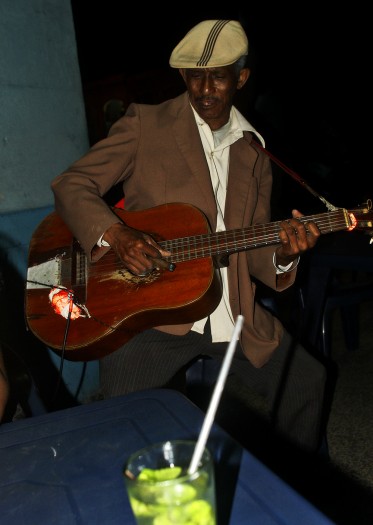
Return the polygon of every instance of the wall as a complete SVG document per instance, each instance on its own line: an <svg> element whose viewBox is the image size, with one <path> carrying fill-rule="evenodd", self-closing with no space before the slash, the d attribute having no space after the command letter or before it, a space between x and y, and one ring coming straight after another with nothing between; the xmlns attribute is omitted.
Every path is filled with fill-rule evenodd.
<svg viewBox="0 0 373 525"><path fill-rule="evenodd" d="M1 169L0 212L41 207L52 204L52 196L49 186L50 180L87 148L87 133L70 0L0 0L0 147Z"/></svg>
<svg viewBox="0 0 373 525"><path fill-rule="evenodd" d="M87 150L89 143L70 0L1 0L0 5L0 229L0 247L2 264L7 264L13 267L20 279L24 280L26 275L28 246L35 227L53 208L53 197L49 186L52 179ZM98 379L97 362L90 362L87 367L82 363L64 362L63 377L67 387L73 395L77 394L80 400L88 397L97 389ZM56 369L60 367L59 358L49 350ZM18 303L19 308L23 309L23 303Z"/></svg>

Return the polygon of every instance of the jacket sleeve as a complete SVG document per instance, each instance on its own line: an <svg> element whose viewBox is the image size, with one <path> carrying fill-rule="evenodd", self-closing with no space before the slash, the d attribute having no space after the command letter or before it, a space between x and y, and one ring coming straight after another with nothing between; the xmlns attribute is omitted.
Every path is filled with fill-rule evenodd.
<svg viewBox="0 0 373 525"><path fill-rule="evenodd" d="M101 235L113 224L118 222L118 218L112 211L105 201L104 196L112 187L126 179L132 172L134 164L138 141L140 123L136 113L135 104L127 112L111 129L108 137L94 145L88 152L52 181L51 188L54 194L56 210L72 233L80 243L88 257L92 257L92 251Z"/></svg>
<svg viewBox="0 0 373 525"><path fill-rule="evenodd" d="M278 291L285 290L295 282L296 270L278 275L273 263L273 255L279 244L269 246L248 251L247 254L249 269L252 276L271 288ZM272 181L272 172L270 160L263 152L259 151L258 161L255 169L258 182L258 194L257 203L253 218L253 224L261 224L268 225L271 221L271 203Z"/></svg>

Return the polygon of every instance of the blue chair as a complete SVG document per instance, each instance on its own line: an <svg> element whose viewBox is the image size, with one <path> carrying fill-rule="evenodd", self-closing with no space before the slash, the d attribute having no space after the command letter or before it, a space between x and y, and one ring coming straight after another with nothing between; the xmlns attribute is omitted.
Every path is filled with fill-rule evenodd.
<svg viewBox="0 0 373 525"><path fill-rule="evenodd" d="M369 244L369 238L365 235L358 235L346 232L338 236L334 246L313 252L306 264L306 269L301 280L297 285L299 305L299 332L303 341L320 354L327 358L331 357L332 334L334 314L337 310L341 314L343 332L346 348L350 351L356 350L359 346L359 315L360 309L364 302L373 299L373 246Z"/></svg>
<svg viewBox="0 0 373 525"><path fill-rule="evenodd" d="M339 309L341 316L346 348L350 351L359 349L359 314L363 301L373 300L373 273L371 278L368 276L359 281L355 280L346 284L336 280L331 283L326 296L323 311L321 323L321 330L319 342L319 348L323 355L327 357L331 357L332 339L332 328L333 314L337 308Z"/></svg>

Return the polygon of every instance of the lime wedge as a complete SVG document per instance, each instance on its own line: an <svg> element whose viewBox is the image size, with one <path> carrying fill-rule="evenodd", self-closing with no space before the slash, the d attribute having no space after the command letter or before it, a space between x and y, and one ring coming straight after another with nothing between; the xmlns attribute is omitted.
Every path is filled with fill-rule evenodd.
<svg viewBox="0 0 373 525"><path fill-rule="evenodd" d="M171 480L176 478L180 475L182 471L181 467L169 467L165 468L159 469L154 469L144 468L138 476L138 480L149 481L155 481L153 482Z"/></svg>

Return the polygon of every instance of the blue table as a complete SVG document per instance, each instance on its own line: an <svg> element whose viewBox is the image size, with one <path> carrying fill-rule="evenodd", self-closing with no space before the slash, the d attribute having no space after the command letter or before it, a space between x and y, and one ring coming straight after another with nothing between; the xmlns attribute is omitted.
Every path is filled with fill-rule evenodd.
<svg viewBox="0 0 373 525"><path fill-rule="evenodd" d="M160 389L139 392L105 401L100 401L7 424L0 426L0 525L133 525L134 522L121 475L122 466L130 453L150 443L175 438L197 438L203 419L203 413L181 394L172 390ZM235 441L218 426L214 424L207 444L215 459L219 525L331 525L329 520Z"/></svg>

